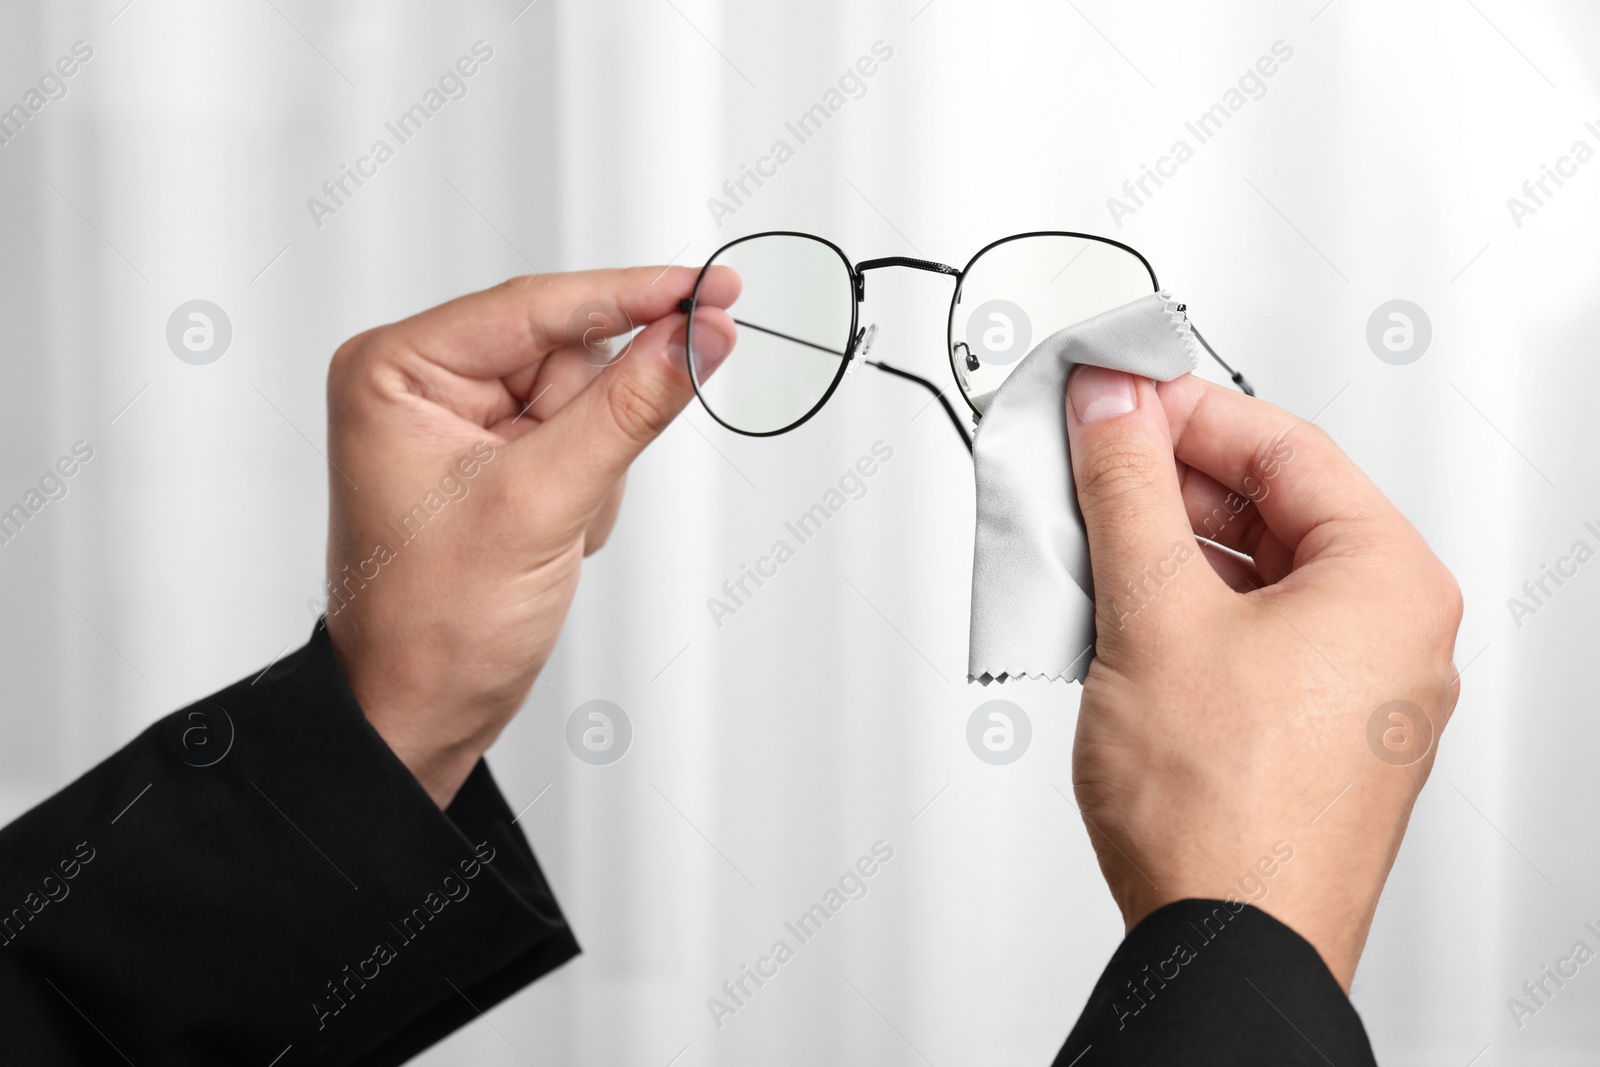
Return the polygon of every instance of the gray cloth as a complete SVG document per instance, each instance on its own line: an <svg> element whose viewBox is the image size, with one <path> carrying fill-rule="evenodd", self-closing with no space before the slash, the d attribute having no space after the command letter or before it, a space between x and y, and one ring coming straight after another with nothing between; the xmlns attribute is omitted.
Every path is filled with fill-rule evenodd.
<svg viewBox="0 0 1600 1067"><path fill-rule="evenodd" d="M1200 349L1180 305L1165 290L1113 309L1052 334L1029 352L991 398L975 435L976 523L968 679L983 682L1017 676L1083 681L1092 659L1095 635L1092 580L1086 533L1072 478L1066 431L1065 393L1068 376L1077 363L1088 363L1166 382L1194 369Z"/></svg>

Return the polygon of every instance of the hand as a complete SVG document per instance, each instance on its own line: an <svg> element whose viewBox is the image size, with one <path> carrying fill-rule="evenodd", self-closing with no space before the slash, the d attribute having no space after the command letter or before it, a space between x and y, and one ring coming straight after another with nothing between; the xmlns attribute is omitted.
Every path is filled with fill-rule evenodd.
<svg viewBox="0 0 1600 1067"><path fill-rule="evenodd" d="M1096 606L1097 654L1085 681L1073 758L1074 789L1104 874L1129 929L1161 905L1191 897L1254 903L1308 939L1348 991L1381 891L1460 688L1451 660L1463 604L1455 582L1418 533L1319 428L1262 402L1188 376L1158 386L1124 374L1083 366L1069 380L1067 414L1074 475L1090 542ZM1412 745L1394 754L1369 740L1369 722L1387 742ZM1197 543L1197 532L1232 552Z"/></svg>
<svg viewBox="0 0 1600 1067"><path fill-rule="evenodd" d="M372 725L441 807L447 806L477 761L519 709L553 648L575 591L582 559L603 544L616 518L628 465L694 397L684 360L684 317L674 306L694 289L695 270L638 268L517 279L352 338L333 356L328 385L331 500L327 627L352 689ZM699 290L695 347L709 365L723 358L734 342L735 326L724 310L739 293L737 275L719 267ZM568 327L575 310L592 300L610 301L642 329L620 359L601 369L609 339ZM627 330L618 315L606 334Z"/></svg>

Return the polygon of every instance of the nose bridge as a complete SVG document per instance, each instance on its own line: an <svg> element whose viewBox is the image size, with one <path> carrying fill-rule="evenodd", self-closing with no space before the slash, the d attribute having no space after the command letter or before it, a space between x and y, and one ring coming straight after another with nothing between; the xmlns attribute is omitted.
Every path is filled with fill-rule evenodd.
<svg viewBox="0 0 1600 1067"><path fill-rule="evenodd" d="M893 256L860 261L854 268L857 300L864 299L864 279L863 275L865 271L887 267L905 267L953 276L959 278L961 272L958 268L934 261L911 257Z"/></svg>

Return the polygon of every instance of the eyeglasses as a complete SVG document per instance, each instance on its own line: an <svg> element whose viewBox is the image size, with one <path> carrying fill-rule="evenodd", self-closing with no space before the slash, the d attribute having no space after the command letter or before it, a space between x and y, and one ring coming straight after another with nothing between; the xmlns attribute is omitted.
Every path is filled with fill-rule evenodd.
<svg viewBox="0 0 1600 1067"><path fill-rule="evenodd" d="M739 238L719 248L700 271L693 294L677 305L689 318L686 334L690 373L697 395L713 418L728 429L750 436L773 436L796 428L816 414L858 362L924 387L936 397L970 452L971 437L944 391L924 377L868 357L877 326L859 324L867 270L901 266L952 276L956 282L948 315L947 346L951 369L965 404L980 419L993 395L1033 344L1061 329L1159 290L1155 272L1142 254L1115 240L1076 232L1040 231L1007 236L980 249L962 269L923 259L894 256L851 263L840 248L821 237L792 231L770 231ZM728 311L742 331L734 351L715 366L696 355L694 333L699 290L712 266L731 266L743 280L739 297ZM1251 386L1195 331L1197 339L1242 391L1254 396Z"/></svg>

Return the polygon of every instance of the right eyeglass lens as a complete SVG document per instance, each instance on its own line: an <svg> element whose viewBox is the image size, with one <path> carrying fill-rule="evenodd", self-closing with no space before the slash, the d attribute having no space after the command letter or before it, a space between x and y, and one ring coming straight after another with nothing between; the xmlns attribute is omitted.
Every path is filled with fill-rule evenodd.
<svg viewBox="0 0 1600 1067"><path fill-rule="evenodd" d="M850 266L832 246L812 238L794 235L762 235L735 242L716 253L711 265L731 267L742 280L739 296L726 313L734 319L738 341L724 360L715 363L698 355L693 321L689 331L690 366L701 400L720 422L744 433L763 434L787 429L814 411L843 372L855 311ZM723 312L696 309L696 317Z"/></svg>
<svg viewBox="0 0 1600 1067"><path fill-rule="evenodd" d="M1147 264L1131 251L1105 241L1066 235L1039 235L1013 239L989 249L969 266L960 284L950 324L951 362L964 393L981 414L989 400L1032 347L1057 331L1156 291L1155 280Z"/></svg>

